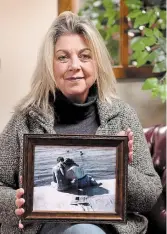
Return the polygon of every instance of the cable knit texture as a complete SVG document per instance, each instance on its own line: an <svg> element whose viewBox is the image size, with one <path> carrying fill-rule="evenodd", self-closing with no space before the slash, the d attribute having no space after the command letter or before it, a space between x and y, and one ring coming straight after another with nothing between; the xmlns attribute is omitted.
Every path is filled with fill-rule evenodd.
<svg viewBox="0 0 167 234"><path fill-rule="evenodd" d="M146 233L147 227L147 219L138 213L149 211L155 203L162 189L160 179L154 169L149 151L143 132L142 126L141 126L135 111L129 105L122 101L114 98L111 106L106 103L97 100L97 105L100 122L100 125L95 133L98 135L114 135L130 127L134 134L134 145L133 162L129 165L128 172L128 209L127 224L113 223L112 225L118 233L125 234L142 234ZM15 191L19 186L19 175L22 175L23 159L23 135L29 133L35 133L42 134L47 133L51 134L56 133L54 126L54 111L46 116L43 114L39 108L35 107L26 114L20 113L15 113L0 136L0 212L1 234L17 234L21 233L30 234L36 234L41 227L39 224L27 224L22 232L18 228L18 217L14 214L15 208Z"/></svg>

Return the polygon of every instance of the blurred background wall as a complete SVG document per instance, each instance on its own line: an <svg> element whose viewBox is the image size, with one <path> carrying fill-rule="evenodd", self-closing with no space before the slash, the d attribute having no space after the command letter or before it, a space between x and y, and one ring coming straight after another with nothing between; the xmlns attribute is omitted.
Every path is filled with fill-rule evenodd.
<svg viewBox="0 0 167 234"><path fill-rule="evenodd" d="M57 0L5 0L0 0L0 133L11 116L13 111L13 108L20 99L28 92L30 85L31 78L36 62L38 51L43 38L48 28L54 19L57 15Z"/></svg>
<svg viewBox="0 0 167 234"><path fill-rule="evenodd" d="M118 92L121 98L127 102L136 110L141 123L143 127L146 127L151 126L157 124L166 124L166 104L163 104L159 98L152 98L151 96L151 92L149 91L145 91L141 90L142 85L144 81L144 79L138 79L134 77L134 80L133 78L129 79L117 79L118 83Z"/></svg>

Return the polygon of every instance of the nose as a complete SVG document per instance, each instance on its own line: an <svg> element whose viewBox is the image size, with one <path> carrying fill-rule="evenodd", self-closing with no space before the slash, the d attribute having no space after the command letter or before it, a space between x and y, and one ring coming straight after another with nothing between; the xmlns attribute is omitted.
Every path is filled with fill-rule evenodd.
<svg viewBox="0 0 167 234"><path fill-rule="evenodd" d="M69 70L80 70L81 69L80 65L80 61L78 57L76 56L72 58L71 59L71 63L69 65Z"/></svg>

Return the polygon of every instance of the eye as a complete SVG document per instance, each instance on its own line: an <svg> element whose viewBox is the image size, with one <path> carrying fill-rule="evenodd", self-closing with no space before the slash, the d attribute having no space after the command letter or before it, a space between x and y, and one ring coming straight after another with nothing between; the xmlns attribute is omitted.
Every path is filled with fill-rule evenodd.
<svg viewBox="0 0 167 234"><path fill-rule="evenodd" d="M58 56L58 59L59 61L64 63L68 61L68 57L65 55L60 55L62 56Z"/></svg>
<svg viewBox="0 0 167 234"><path fill-rule="evenodd" d="M82 54L81 53L80 58L82 61L87 61L91 59L91 55L89 54Z"/></svg>

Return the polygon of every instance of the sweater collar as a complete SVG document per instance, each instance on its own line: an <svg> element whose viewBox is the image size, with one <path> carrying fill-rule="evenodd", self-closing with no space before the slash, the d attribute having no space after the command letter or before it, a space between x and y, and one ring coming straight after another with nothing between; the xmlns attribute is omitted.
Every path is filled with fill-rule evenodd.
<svg viewBox="0 0 167 234"><path fill-rule="evenodd" d="M118 99L113 98L112 101L112 103L110 104L106 102L102 101L98 99L97 100L97 107L100 121L100 125L102 125L99 127L104 127L111 119L115 117L119 114L121 109L119 103Z"/></svg>
<svg viewBox="0 0 167 234"><path fill-rule="evenodd" d="M107 123L113 118L119 114L121 110L118 99L112 99L112 104L110 105L107 103L99 100L97 96L97 98L96 101L98 113L99 114L100 124L99 128L104 128ZM51 133L55 133L54 126L55 119L54 114L54 107L47 115L43 113L39 107L35 106L29 111L29 116L34 119L45 129L46 129L46 132Z"/></svg>
<svg viewBox="0 0 167 234"><path fill-rule="evenodd" d="M88 96L88 97L85 103L80 104L73 102L63 95L61 91L59 90L56 91L56 99L54 103L54 107L55 115L56 122L63 124L74 124L79 122L83 120L93 113L95 111L94 107L95 109L94 105L97 99L97 90L93 85L90 89Z"/></svg>

